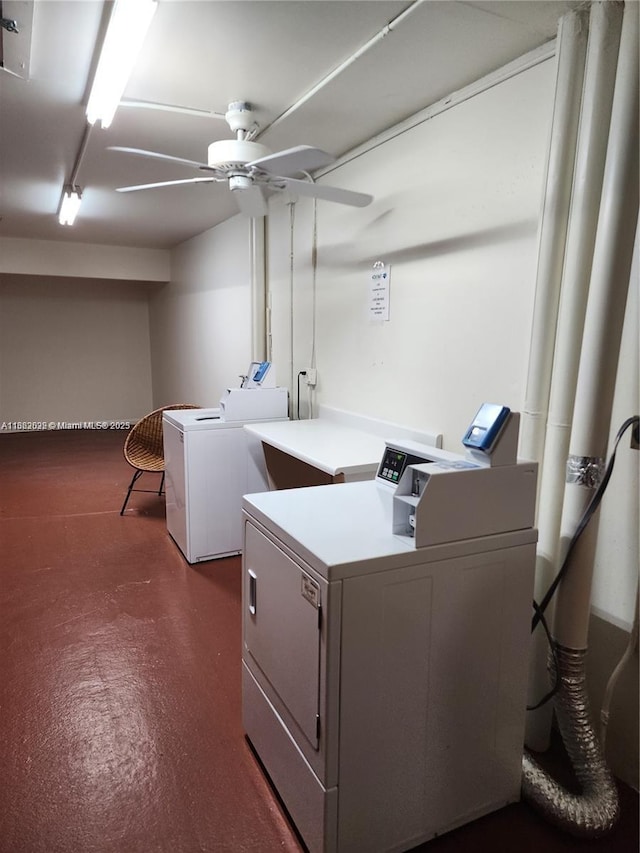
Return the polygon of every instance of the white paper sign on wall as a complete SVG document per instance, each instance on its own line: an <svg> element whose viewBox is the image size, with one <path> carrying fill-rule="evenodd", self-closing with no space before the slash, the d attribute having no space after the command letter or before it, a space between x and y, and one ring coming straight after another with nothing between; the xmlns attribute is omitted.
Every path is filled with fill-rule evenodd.
<svg viewBox="0 0 640 853"><path fill-rule="evenodd" d="M390 266L385 265L382 261L376 261L369 275L368 314L371 321L388 321L390 314Z"/></svg>

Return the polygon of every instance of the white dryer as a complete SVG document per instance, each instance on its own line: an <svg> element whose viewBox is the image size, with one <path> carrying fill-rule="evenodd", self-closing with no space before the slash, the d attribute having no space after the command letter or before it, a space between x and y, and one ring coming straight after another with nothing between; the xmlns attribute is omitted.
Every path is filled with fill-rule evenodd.
<svg viewBox="0 0 640 853"><path fill-rule="evenodd" d="M247 734L311 853L376 853L405 850L519 798L526 698L530 616L537 535L534 525L537 465L528 462L486 467L466 457L424 446L425 463L410 457L405 448L390 445L382 459L376 480L244 496L243 578L243 724Z"/></svg>

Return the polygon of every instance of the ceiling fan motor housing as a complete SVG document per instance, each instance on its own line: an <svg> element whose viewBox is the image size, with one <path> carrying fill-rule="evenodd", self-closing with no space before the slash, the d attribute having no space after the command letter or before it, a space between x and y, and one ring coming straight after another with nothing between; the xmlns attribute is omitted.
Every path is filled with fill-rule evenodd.
<svg viewBox="0 0 640 853"><path fill-rule="evenodd" d="M243 170L247 163L266 156L271 153L267 147L259 143L245 140L219 140L209 144L207 161L208 165L222 171L232 171L236 169Z"/></svg>

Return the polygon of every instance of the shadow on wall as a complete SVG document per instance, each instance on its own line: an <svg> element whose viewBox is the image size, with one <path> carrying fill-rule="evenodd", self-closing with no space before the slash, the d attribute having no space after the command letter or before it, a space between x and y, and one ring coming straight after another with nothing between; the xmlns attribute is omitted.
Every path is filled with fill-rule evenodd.
<svg viewBox="0 0 640 853"><path fill-rule="evenodd" d="M418 261L475 249L480 247L532 236L536 232L537 223L534 219L495 226L424 243L387 250L377 245L375 255L383 257L386 263L394 263ZM362 244L358 245L358 255L354 254L354 243L341 243L321 246L318 251L319 263L326 267L342 267L350 264L368 262L371 257L371 250ZM376 220L379 222L389 214L384 214Z"/></svg>

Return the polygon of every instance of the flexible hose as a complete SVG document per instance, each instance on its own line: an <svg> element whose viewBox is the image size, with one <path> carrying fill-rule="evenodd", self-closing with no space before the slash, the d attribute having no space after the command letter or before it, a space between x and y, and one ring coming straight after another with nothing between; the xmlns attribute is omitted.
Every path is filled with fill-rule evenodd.
<svg viewBox="0 0 640 853"><path fill-rule="evenodd" d="M619 817L619 799L616 784L606 764L603 752L592 724L586 687L585 668L586 651L557 647L557 658L550 658L550 669L554 670L557 663L560 686L554 702L559 728L581 792L577 794L566 790L555 780L526 752L523 758L523 797L542 813L545 818L574 835L585 837L596 837L606 834L614 827Z"/></svg>

